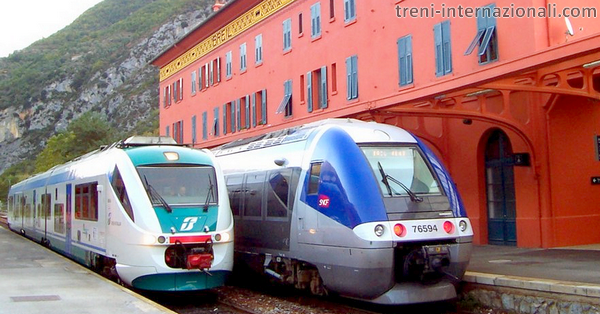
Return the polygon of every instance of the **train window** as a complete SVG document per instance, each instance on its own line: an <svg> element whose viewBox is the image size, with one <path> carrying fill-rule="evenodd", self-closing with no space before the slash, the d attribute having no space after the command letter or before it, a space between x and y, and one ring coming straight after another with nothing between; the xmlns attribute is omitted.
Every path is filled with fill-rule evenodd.
<svg viewBox="0 0 600 314"><path fill-rule="evenodd" d="M216 205L218 199L217 194L215 169L210 166L192 166L181 165L177 166L159 167L161 166L145 166L137 168L141 179L144 184L149 197L153 204L159 206L167 206L169 211L171 206L210 205Z"/></svg>
<svg viewBox="0 0 600 314"><path fill-rule="evenodd" d="M316 162L311 164L308 187L308 193L309 195L313 194L317 194L319 189L319 184L321 169L322 162Z"/></svg>
<svg viewBox="0 0 600 314"><path fill-rule="evenodd" d="M404 187L417 194L440 194L439 184L431 169L416 146L386 146L382 147L361 147L371 166L376 176L377 180L384 195L388 197L399 195L404 196L409 195ZM382 179L385 174L386 180Z"/></svg>
<svg viewBox="0 0 600 314"><path fill-rule="evenodd" d="M47 193L49 194L46 194L42 195L42 200L43 214L46 220L50 220L51 218L51 194Z"/></svg>
<svg viewBox="0 0 600 314"><path fill-rule="evenodd" d="M98 201L97 186L97 182L93 182L91 183L80 184L75 186L75 218L83 220L98 221Z"/></svg>
<svg viewBox="0 0 600 314"><path fill-rule="evenodd" d="M17 195L16 197L16 201L15 205L16 205L15 213L15 217L18 218L22 217L24 214L23 212L25 204L25 200L24 196L20 195L21 196Z"/></svg>
<svg viewBox="0 0 600 314"><path fill-rule="evenodd" d="M288 216L289 185L290 179L290 170L274 170L269 175L269 179L267 183L267 217L276 217L283 218Z"/></svg>
<svg viewBox="0 0 600 314"><path fill-rule="evenodd" d="M242 187L243 179L243 175L231 175L226 177L226 184L229 192L230 206L232 211L235 216L240 216L241 196Z"/></svg>
<svg viewBox="0 0 600 314"><path fill-rule="evenodd" d="M126 188L119 170L117 167L115 167L111 184L116 195L121 204L122 204L123 208L132 221L134 221L134 215L130 200L127 193Z"/></svg>
<svg viewBox="0 0 600 314"><path fill-rule="evenodd" d="M64 234L65 232L65 224L64 215L65 217L64 208L64 204L55 204L54 209L54 231L57 233Z"/></svg>
<svg viewBox="0 0 600 314"><path fill-rule="evenodd" d="M265 175L264 173L256 173L254 174L248 174L246 177L246 184L244 190L244 211L243 215L246 217L262 217L262 202L264 189Z"/></svg>
<svg viewBox="0 0 600 314"><path fill-rule="evenodd" d="M25 212L24 217L28 218L32 218L33 216L32 212L32 208L31 204L27 203L26 205L25 203Z"/></svg>

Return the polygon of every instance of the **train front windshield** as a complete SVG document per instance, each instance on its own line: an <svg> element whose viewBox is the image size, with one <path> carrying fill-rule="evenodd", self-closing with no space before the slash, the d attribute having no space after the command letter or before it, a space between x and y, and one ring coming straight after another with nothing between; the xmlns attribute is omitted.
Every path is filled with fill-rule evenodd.
<svg viewBox="0 0 600 314"><path fill-rule="evenodd" d="M154 205L168 207L182 205L212 205L217 203L217 195L215 171L213 167L207 166L139 166L137 169L149 197Z"/></svg>
<svg viewBox="0 0 600 314"><path fill-rule="evenodd" d="M373 170L383 195L386 197L405 196L413 193L417 195L440 195L440 185L421 153L416 146L363 146L361 148Z"/></svg>

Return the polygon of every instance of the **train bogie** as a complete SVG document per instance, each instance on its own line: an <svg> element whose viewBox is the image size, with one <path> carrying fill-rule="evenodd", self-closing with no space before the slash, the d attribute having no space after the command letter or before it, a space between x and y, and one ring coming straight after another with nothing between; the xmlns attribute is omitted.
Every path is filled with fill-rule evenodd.
<svg viewBox="0 0 600 314"><path fill-rule="evenodd" d="M249 266L279 282L291 284L316 294L333 293L374 303L401 304L445 300L456 296L455 286L466 270L471 251L472 229L457 191L447 171L428 148L408 132L393 126L347 119L330 119L228 144L214 150L226 177L232 207L235 215L236 255ZM279 210L281 217L273 216Z"/></svg>

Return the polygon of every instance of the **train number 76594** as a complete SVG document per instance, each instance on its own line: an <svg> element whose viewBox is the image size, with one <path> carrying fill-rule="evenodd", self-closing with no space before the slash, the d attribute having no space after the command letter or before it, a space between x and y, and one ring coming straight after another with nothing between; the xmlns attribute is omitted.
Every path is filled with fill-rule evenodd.
<svg viewBox="0 0 600 314"><path fill-rule="evenodd" d="M413 228L413 232L418 233L424 233L437 232L438 230L437 226L435 225L414 225Z"/></svg>

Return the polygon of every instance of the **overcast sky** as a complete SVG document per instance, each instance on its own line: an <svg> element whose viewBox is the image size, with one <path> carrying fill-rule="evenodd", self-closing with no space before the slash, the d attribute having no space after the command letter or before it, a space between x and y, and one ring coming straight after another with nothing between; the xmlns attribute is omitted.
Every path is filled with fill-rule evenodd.
<svg viewBox="0 0 600 314"><path fill-rule="evenodd" d="M0 5L0 57L5 57L16 50L20 50L27 47L34 42L40 39L48 37L71 23L81 14L103 0L4 0Z"/></svg>

